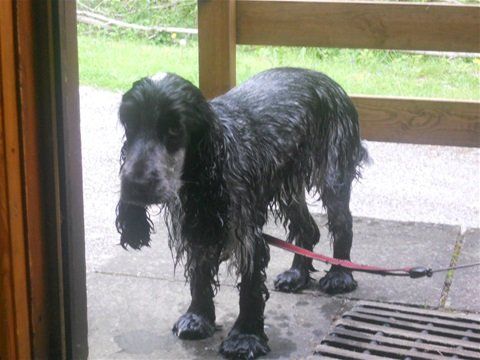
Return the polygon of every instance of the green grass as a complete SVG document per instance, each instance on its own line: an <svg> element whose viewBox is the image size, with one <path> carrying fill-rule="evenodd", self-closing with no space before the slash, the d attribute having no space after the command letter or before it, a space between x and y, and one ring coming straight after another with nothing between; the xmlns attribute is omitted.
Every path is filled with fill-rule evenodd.
<svg viewBox="0 0 480 360"><path fill-rule="evenodd" d="M408 54L392 51L361 50L238 46L237 51L237 82L240 83L252 75L264 69L281 66L296 66L314 69L325 73L337 81L351 94L406 96L458 99L480 99L480 58L470 59L438 57ZM154 44L139 40L122 40L99 36L79 35L80 82L84 85L123 91L129 88L133 81L160 71L175 72L198 85L198 63L196 41L191 41L187 46Z"/></svg>
<svg viewBox="0 0 480 360"><path fill-rule="evenodd" d="M197 49L192 46L172 46L154 45L136 40L115 40L102 37L79 36L78 40L79 52L80 84L115 90L127 90L133 82L144 76L152 75L161 71L175 72L193 82L198 83L198 61Z"/></svg>

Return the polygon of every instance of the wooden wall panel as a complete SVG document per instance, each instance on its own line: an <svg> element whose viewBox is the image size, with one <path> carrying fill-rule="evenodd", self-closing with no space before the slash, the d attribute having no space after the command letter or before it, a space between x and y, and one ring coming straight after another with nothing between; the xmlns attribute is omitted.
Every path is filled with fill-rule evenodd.
<svg viewBox="0 0 480 360"><path fill-rule="evenodd" d="M352 1L286 0L237 0L237 44L263 45L310 46L322 47L427 50L470 52L480 52L480 7L471 5L436 4Z"/></svg>
<svg viewBox="0 0 480 360"><path fill-rule="evenodd" d="M15 335L15 318L14 314L15 304L12 282L13 281L11 248L9 239L10 235L8 203L7 184L6 154L4 125L5 119L3 108L3 99L1 89L0 91L0 332L3 336L0 336L0 359L8 359L16 357L16 345L17 339ZM0 84L3 80L0 67ZM0 39L0 56L2 44Z"/></svg>
<svg viewBox="0 0 480 360"><path fill-rule="evenodd" d="M0 205L0 281L0 326L1 338L6 337L0 343L0 357L7 359L29 359L31 355L29 302L24 205L21 140L19 136L20 130L20 121L18 111L19 104L17 95L19 90L15 70L16 66L15 31L14 22L15 14L13 4L9 1L0 1L0 143L1 147L0 154L0 197L2 201Z"/></svg>
<svg viewBox="0 0 480 360"><path fill-rule="evenodd" d="M41 105L45 106L49 102L41 102L49 95L49 91L40 90L41 74L51 74L50 70L39 71L39 63L36 59L37 55L45 59L49 59L43 52L48 52L49 46L40 51L40 44L48 44L48 41L43 41L38 37L48 38L48 31L36 31L36 16L39 21L47 22L48 16L45 7L38 6L34 8L33 1L15 1L18 61L18 83L20 84L18 96L21 103L19 113L22 124L21 135L22 139L25 209L29 277L32 353L34 358L61 358L61 347L58 336L52 336L51 329L62 330L59 311L52 312L52 309L61 309L60 302L60 297L53 289L58 288L58 279L52 275L58 273L58 268L53 261L47 259L54 259L57 246L54 240L58 236L50 236L59 232L53 231L47 238L45 224L47 217L46 208L56 209L53 205L45 206L52 197L44 191L47 182L54 177L46 175L51 168L42 160L42 156L46 157L48 153L42 146L48 138L43 131L38 117L41 112ZM49 256L49 248L53 249L53 256ZM51 239L47 244L46 238Z"/></svg>

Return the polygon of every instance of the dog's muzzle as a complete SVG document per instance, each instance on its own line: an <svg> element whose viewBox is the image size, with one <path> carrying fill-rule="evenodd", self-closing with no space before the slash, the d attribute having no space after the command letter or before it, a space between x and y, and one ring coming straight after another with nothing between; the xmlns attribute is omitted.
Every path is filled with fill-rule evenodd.
<svg viewBox="0 0 480 360"><path fill-rule="evenodd" d="M124 202L136 205L149 205L155 203L159 201L158 197L155 193L155 183L152 181L140 181L137 179L132 178L122 177L121 184L121 200Z"/></svg>

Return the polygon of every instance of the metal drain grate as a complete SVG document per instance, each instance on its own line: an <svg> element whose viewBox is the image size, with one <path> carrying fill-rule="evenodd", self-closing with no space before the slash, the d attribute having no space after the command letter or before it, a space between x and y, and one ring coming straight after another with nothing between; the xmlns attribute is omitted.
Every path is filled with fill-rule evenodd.
<svg viewBox="0 0 480 360"><path fill-rule="evenodd" d="M430 310L414 307L363 301L355 305L353 309L344 313L340 319L336 322L333 331L325 337L316 349L315 354L327 359L406 359L410 360L419 359L480 359L480 316L465 314Z"/></svg>

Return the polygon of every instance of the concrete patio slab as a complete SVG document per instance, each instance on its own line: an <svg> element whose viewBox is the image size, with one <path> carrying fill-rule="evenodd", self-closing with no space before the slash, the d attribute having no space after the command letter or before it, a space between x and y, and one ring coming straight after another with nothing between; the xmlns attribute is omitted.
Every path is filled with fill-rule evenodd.
<svg viewBox="0 0 480 360"><path fill-rule="evenodd" d="M461 269L455 271L447 300L446 306L455 309L480 312L480 267L475 267L471 268ZM457 262L458 265L480 262L480 229L468 229L464 236L464 240L460 255Z"/></svg>
<svg viewBox="0 0 480 360"><path fill-rule="evenodd" d="M405 222L382 221L372 219L356 218L354 222L354 243L352 251L352 259L357 262L388 267L414 266L418 265L436 267L448 266L460 231L460 227L454 226ZM438 306L443 288L445 277L444 273L421 279L383 277L379 276L357 273L355 277L359 283L359 288L351 294L346 294L348 298L407 303L432 306ZM115 248L115 257L96 269L100 272L110 274L122 274L167 280L172 279L183 281L183 268L179 265L174 276L173 262L167 243L165 227L157 226L157 232L152 241L152 246L141 251L125 251L119 247ZM271 249L271 259L267 273L269 288L273 289L273 281L277 274L289 268L293 255L278 249ZM323 215L314 215L315 219L321 228L322 235L320 243L314 250L327 254L332 254L328 233L323 225L327 222ZM264 232L285 239L285 233L282 227L271 222L265 227ZM226 266L222 266L220 279L222 283L232 285L236 284L236 278L228 275ZM315 266L320 271L311 274L317 281L329 267L316 261ZM308 292L317 293L314 285Z"/></svg>
<svg viewBox="0 0 480 360"><path fill-rule="evenodd" d="M460 227L444 225L407 222L381 221L373 219L357 218L354 222L354 243L351 256L355 262L388 267L423 266L435 268L449 265L455 245L460 233ZM355 277L359 284L358 290L346 295L348 298L392 302L396 302L431 306L435 307L439 305L445 278L445 273L435 275L431 278L411 279L407 277L385 277L356 272ZM322 241L321 247L317 247L317 251L324 252L328 251L329 245Z"/></svg>
<svg viewBox="0 0 480 360"><path fill-rule="evenodd" d="M189 305L189 289L183 282L128 276L98 274L90 273L88 277L89 303L89 343L91 359L202 359L219 358L217 351L220 344L233 324L238 312L238 292L233 286L222 286L216 298L217 323L223 327L211 338L199 341L183 341L176 338L171 331L172 325ZM338 315L351 307L353 302L344 299L320 297L310 294L295 295L272 292L266 307L265 330L270 339L269 344L272 350L266 359L280 359L303 358L313 354L314 349L329 329L330 324Z"/></svg>

